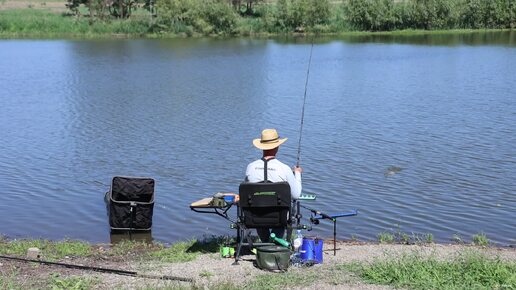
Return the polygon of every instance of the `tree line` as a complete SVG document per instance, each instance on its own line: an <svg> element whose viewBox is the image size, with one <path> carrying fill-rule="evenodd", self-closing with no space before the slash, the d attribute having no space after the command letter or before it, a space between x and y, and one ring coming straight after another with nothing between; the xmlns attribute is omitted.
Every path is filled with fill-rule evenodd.
<svg viewBox="0 0 516 290"><path fill-rule="evenodd" d="M453 29L516 28L516 0L343 0L339 1L321 0L159 0L67 0L67 6L74 15L90 17L90 22L114 19L135 19L147 18L148 32L157 32L217 34L240 34L263 33L304 32L337 33L344 31L386 31L410 29L436 30Z"/></svg>

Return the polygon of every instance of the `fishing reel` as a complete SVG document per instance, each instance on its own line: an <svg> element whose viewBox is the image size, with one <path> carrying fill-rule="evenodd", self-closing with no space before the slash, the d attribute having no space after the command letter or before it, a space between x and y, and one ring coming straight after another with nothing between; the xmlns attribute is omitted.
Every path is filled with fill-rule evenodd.
<svg viewBox="0 0 516 290"><path fill-rule="evenodd" d="M320 222L320 220L316 218L312 215L309 220L311 221L309 222L315 225L318 225Z"/></svg>

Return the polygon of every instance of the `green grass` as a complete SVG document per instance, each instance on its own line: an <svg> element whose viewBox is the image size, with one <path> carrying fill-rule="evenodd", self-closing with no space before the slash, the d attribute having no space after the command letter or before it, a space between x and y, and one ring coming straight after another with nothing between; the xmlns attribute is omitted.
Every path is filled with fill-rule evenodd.
<svg viewBox="0 0 516 290"><path fill-rule="evenodd" d="M244 288L247 289L257 290L262 289L284 289L299 288L297 287L318 289L321 284L329 285L332 287L340 289L338 286L358 282L357 278L352 276L348 269L341 269L334 266L323 265L306 268L290 268L289 271L282 273L270 273L259 275L253 280L249 281Z"/></svg>
<svg viewBox="0 0 516 290"><path fill-rule="evenodd" d="M41 5L36 9L10 9L0 11L0 38L93 38L128 37L167 38L187 36L203 36L204 33L184 24L177 23L170 27L160 25L158 19L151 17L148 12L142 9L137 10L131 18L123 20L107 18L103 20L94 18L69 16L65 13L55 13ZM465 33L484 32L489 30L464 30L460 29L450 30L436 30L432 31L422 30L401 30L384 32L352 31L345 25L338 24L338 20L332 20L331 24L315 26L309 30L307 34L315 34L336 35L344 37L355 37L376 35L393 36L418 35L464 34ZM272 20L266 17L239 17L236 22L235 33L241 36L266 36L281 34L293 34L293 31L286 30L275 27ZM88 14L86 10L82 13ZM502 31L498 29L493 31Z"/></svg>
<svg viewBox="0 0 516 290"><path fill-rule="evenodd" d="M488 246L490 242L486 235L484 233L481 233L473 235L472 240L474 245L481 246Z"/></svg>
<svg viewBox="0 0 516 290"><path fill-rule="evenodd" d="M136 17L126 20L118 20L114 19L105 21L97 20L91 23L87 17L76 17L59 14L44 10L22 9L15 9L11 10L0 11L0 38L12 38L29 37L33 38L74 37L88 38L93 37L110 37L114 34L125 36L142 36L149 33L151 18L142 16Z"/></svg>
<svg viewBox="0 0 516 290"><path fill-rule="evenodd" d="M395 235L387 232L382 232L377 235L378 242L381 243L394 243L395 239Z"/></svg>
<svg viewBox="0 0 516 290"><path fill-rule="evenodd" d="M50 276L48 285L50 289L55 290L84 290L93 289L96 283L98 283L98 279L92 278L72 276L68 277L61 277L56 273Z"/></svg>
<svg viewBox="0 0 516 290"><path fill-rule="evenodd" d="M92 254L92 246L85 242L67 240L55 242L44 240L14 240L10 241L0 240L0 254L5 255L25 256L29 248L35 247L40 249L42 258L49 260L56 260L64 258L66 256L71 256L75 257L82 256L88 256Z"/></svg>
<svg viewBox="0 0 516 290"><path fill-rule="evenodd" d="M159 246L162 247L158 250L150 253L150 257L155 258L162 262L177 263L186 262L191 261L195 259L200 255L204 253L217 253L220 247L223 243L225 239L224 237L212 236L210 237L206 237L200 240L195 240L180 242L175 243L169 247Z"/></svg>
<svg viewBox="0 0 516 290"><path fill-rule="evenodd" d="M10 273L6 275L0 275L0 289L22 289L25 287L23 287L16 282L16 277L17 273L13 271L13 272Z"/></svg>
<svg viewBox="0 0 516 290"><path fill-rule="evenodd" d="M405 233L398 229L396 233L383 232L378 234L377 239L379 243L389 243L412 244L425 244L425 243L429 244L434 242L434 238L433 234L429 233L421 234L412 232L411 234Z"/></svg>
<svg viewBox="0 0 516 290"><path fill-rule="evenodd" d="M366 281L370 283L390 285L396 287L414 289L516 289L516 263L513 261L504 261L499 258L491 258L476 252L463 252L453 260L449 261L443 261L433 257L423 257L418 254L405 255L400 258L390 258L381 260L377 260L371 264L367 265L342 266L342 269L350 269L355 272Z"/></svg>
<svg viewBox="0 0 516 290"><path fill-rule="evenodd" d="M258 275L253 281L248 284L246 288L251 289L286 289L304 285L311 285L318 281L320 277L316 272L310 271L303 272L289 272L278 274L277 273Z"/></svg>

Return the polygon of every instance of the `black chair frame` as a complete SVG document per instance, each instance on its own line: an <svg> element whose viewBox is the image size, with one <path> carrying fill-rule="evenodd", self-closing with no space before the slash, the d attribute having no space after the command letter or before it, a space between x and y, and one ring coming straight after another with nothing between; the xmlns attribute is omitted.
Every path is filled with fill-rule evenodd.
<svg viewBox="0 0 516 290"><path fill-rule="evenodd" d="M269 183L271 182L255 183L251 183L243 182L239 188L239 205L237 211L237 221L235 225L237 230L237 247L234 265L238 265L241 251L244 245L250 248L268 245L275 245L272 243L253 243L251 235L251 229L266 228L277 228L284 227L287 232L287 240L290 241L292 233L292 225L294 218L292 214L292 201L289 184L285 182Z"/></svg>

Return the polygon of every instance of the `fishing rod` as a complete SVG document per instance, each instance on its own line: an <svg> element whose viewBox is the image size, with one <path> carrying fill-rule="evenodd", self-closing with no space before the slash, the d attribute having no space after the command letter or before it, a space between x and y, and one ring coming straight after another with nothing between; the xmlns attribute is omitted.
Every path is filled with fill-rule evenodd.
<svg viewBox="0 0 516 290"><path fill-rule="evenodd" d="M307 92L307 88L309 77L313 49L314 43L314 39L312 36L312 39L310 53L307 71L305 84L304 95L302 110L300 126L300 134L299 138L298 147L297 158L296 167L299 167L300 163L300 158L301 144L303 129L304 121L304 117L306 100Z"/></svg>
<svg viewBox="0 0 516 290"><path fill-rule="evenodd" d="M307 209L315 215L310 218L310 222L317 225L318 224L320 219L327 219L332 221L333 223L333 247L334 257L336 254L336 228L337 218L340 217L345 217L354 216L358 214L356 210L346 213L342 213L329 215L322 212L318 210L308 207L304 206L299 203L298 202L298 206Z"/></svg>
<svg viewBox="0 0 516 290"><path fill-rule="evenodd" d="M192 283L194 279L190 278L179 277L166 275L161 276L153 275L141 274L137 272L124 270L105 268L91 266L87 266L72 264L53 262L42 260L38 260L22 258L6 256L0 255L0 258L10 260L25 262L30 262L42 264L47 265L60 266L68 268L93 271L104 273L120 275L151 279L166 280L172 280Z"/></svg>

